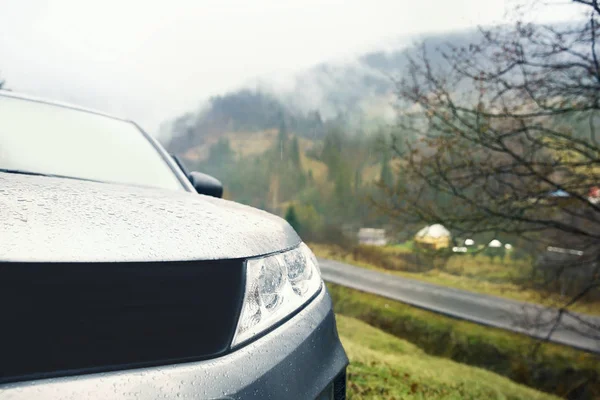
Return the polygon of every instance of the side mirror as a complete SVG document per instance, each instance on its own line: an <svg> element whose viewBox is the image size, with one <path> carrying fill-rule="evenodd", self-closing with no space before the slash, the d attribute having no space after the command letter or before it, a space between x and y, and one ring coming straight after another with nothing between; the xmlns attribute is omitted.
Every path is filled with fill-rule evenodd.
<svg viewBox="0 0 600 400"><path fill-rule="evenodd" d="M175 155L171 154L172 158L182 171L188 178L198 193L214 197L221 198L223 193L223 188L222 184L218 179L206 174L198 172L188 172L181 160Z"/></svg>
<svg viewBox="0 0 600 400"><path fill-rule="evenodd" d="M198 193L214 197L221 198L223 193L223 186L221 182L217 179L209 175L198 172L191 172L188 174L188 178Z"/></svg>

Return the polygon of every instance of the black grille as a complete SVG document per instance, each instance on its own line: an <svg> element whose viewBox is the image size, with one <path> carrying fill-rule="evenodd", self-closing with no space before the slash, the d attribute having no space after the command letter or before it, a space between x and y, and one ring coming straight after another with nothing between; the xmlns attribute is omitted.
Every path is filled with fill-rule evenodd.
<svg viewBox="0 0 600 400"><path fill-rule="evenodd" d="M0 382L47 375L56 376L74 372L106 370L214 357L227 351L233 336L242 301L243 287L243 262L229 261L158 263L57 264L0 263Z"/></svg>

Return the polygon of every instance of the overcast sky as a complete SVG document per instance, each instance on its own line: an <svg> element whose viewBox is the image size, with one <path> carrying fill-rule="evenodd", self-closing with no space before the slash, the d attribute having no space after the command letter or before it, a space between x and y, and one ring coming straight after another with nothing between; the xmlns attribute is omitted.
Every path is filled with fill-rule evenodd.
<svg viewBox="0 0 600 400"><path fill-rule="evenodd" d="M366 51L394 43L413 34L456 30L501 22L507 10L519 0L266 0L172 0L168 1L150 0L0 0L0 73L13 90L79 104L137 120L153 132L161 121L196 107L202 99L237 87L253 78L293 73L323 61L341 60ZM559 21L572 18L577 11L572 5L548 8L529 17L541 21Z"/></svg>

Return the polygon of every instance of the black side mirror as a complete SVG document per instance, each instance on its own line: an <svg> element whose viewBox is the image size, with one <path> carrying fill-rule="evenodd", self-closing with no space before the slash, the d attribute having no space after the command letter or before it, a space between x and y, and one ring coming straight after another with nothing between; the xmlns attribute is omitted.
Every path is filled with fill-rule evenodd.
<svg viewBox="0 0 600 400"><path fill-rule="evenodd" d="M192 184L198 193L214 197L221 198L223 193L223 188L222 184L218 179L206 174L198 172L189 172L185 167L181 160L175 155L171 153L171 156L176 163Z"/></svg>
<svg viewBox="0 0 600 400"><path fill-rule="evenodd" d="M221 182L217 179L209 175L198 172L191 172L187 175L190 181L198 193L219 198L221 198L223 193L223 187Z"/></svg>

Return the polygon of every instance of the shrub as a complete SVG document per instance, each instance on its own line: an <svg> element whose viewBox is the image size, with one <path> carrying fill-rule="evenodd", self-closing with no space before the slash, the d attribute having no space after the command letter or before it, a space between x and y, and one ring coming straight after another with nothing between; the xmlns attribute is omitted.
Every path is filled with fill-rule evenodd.
<svg viewBox="0 0 600 400"><path fill-rule="evenodd" d="M535 341L529 337L450 318L409 306L402 303L335 285L328 284L336 313L360 319L369 324L413 343L420 347L429 354L446 357L459 362L487 369L529 386L572 399L593 399L600 397L600 365L598 356L553 344L544 344L535 354L531 353Z"/></svg>

